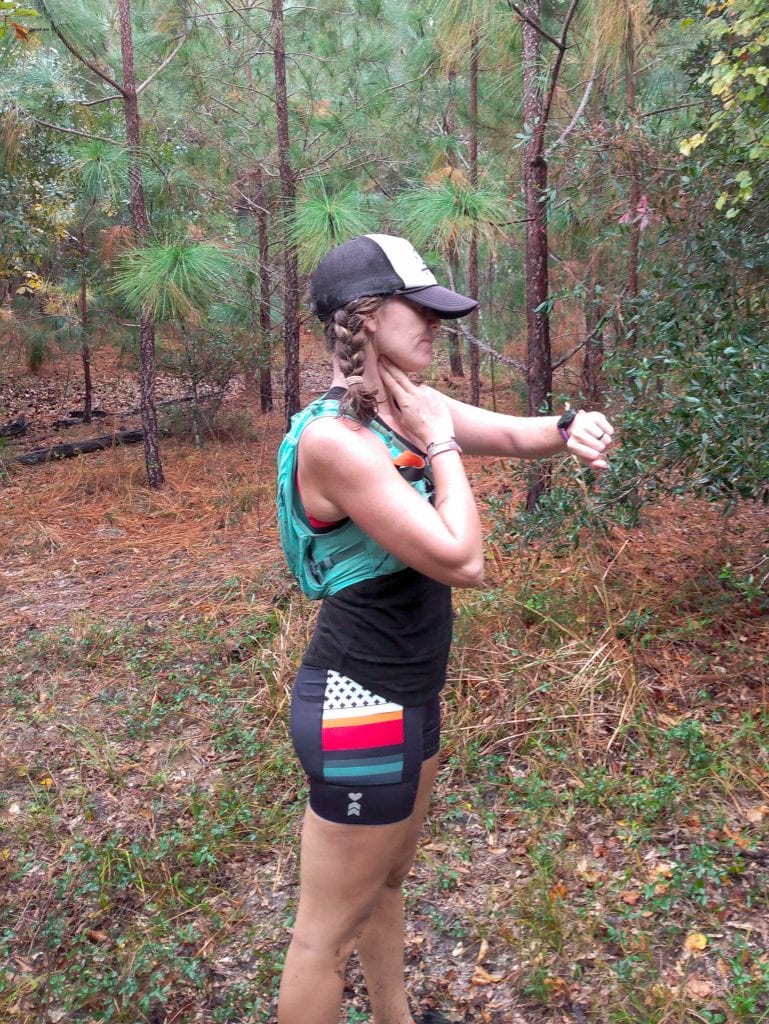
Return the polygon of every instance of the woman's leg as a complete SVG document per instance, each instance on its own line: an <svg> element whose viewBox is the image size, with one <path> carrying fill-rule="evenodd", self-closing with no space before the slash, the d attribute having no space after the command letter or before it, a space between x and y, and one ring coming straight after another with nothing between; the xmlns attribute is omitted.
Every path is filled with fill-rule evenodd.
<svg viewBox="0 0 769 1024"><path fill-rule="evenodd" d="M402 883L413 862L421 827L426 815L438 765L438 755L423 762L415 806L395 864L381 890L378 903L374 908L357 944L358 955L365 975L368 993L372 1008L374 1024L414 1024L406 996L404 973L404 923Z"/></svg>
<svg viewBox="0 0 769 1024"><path fill-rule="evenodd" d="M338 1024L347 963L353 948L360 945L377 1024L412 1024L405 997L403 973L403 909L400 885L411 865L435 774L440 731L440 702L437 697L424 706L408 708L384 701L344 675L303 666L297 678L292 707L292 736L298 754L310 778L311 806L305 815L302 838L299 905L292 941L288 950L280 990L278 1024ZM328 775L346 779L344 785L327 782Z"/></svg>
<svg viewBox="0 0 769 1024"><path fill-rule="evenodd" d="M409 818L391 825L348 826L325 821L308 809L304 821L301 852L300 900L292 940L286 957L279 997L278 1024L339 1024L346 966L353 949L358 948L376 1024L413 1024L406 998L403 971L403 908L401 883L412 863L420 828L427 810L438 761L436 755L423 763L414 811Z"/></svg>
<svg viewBox="0 0 769 1024"><path fill-rule="evenodd" d="M301 855L300 899L293 936L286 958L280 990L278 1024L338 1024L341 1007L347 962L397 860L409 830L410 819L390 825L343 825L326 821L308 809L304 820Z"/></svg>

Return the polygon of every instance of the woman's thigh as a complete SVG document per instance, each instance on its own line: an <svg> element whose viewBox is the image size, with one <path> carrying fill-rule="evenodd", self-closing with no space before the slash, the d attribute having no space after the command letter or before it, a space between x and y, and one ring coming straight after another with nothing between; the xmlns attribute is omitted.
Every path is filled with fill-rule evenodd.
<svg viewBox="0 0 769 1024"><path fill-rule="evenodd" d="M384 887L399 885L412 863L420 830L428 805L438 760L436 755L424 762L419 782L415 805L410 817L396 823L383 825L350 825L326 821L308 807L304 820L301 850L300 897L294 936L301 942L315 946L351 948L377 903Z"/></svg>

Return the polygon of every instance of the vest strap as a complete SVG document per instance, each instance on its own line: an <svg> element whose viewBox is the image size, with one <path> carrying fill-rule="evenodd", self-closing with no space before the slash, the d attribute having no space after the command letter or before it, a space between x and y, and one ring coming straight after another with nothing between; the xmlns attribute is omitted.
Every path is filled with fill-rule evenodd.
<svg viewBox="0 0 769 1024"><path fill-rule="evenodd" d="M352 557L366 550L367 544L361 541L339 552L332 554L321 560L317 561L309 559L309 567L315 579L319 581L323 578L322 574L341 562Z"/></svg>

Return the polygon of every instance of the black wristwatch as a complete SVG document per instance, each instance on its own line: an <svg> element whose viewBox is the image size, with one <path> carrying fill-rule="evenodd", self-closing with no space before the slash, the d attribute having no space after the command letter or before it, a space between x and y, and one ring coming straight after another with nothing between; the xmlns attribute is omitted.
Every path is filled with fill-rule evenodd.
<svg viewBox="0 0 769 1024"><path fill-rule="evenodd" d="M570 408L565 410L558 420L557 423L557 427L560 434L565 443L568 443L569 437L568 429L575 419L578 411Z"/></svg>

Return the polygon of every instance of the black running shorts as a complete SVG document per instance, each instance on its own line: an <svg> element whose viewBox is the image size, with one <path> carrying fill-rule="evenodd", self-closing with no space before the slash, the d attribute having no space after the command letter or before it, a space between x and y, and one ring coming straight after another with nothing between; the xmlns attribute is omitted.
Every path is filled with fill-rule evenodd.
<svg viewBox="0 0 769 1024"><path fill-rule="evenodd" d="M302 665L295 681L291 713L291 729L295 750L310 780L310 807L322 818L336 823L369 825L394 823L408 818L414 809L422 762L438 752L440 739L440 698L436 696L422 706L405 707L372 693L359 683L338 672Z"/></svg>

